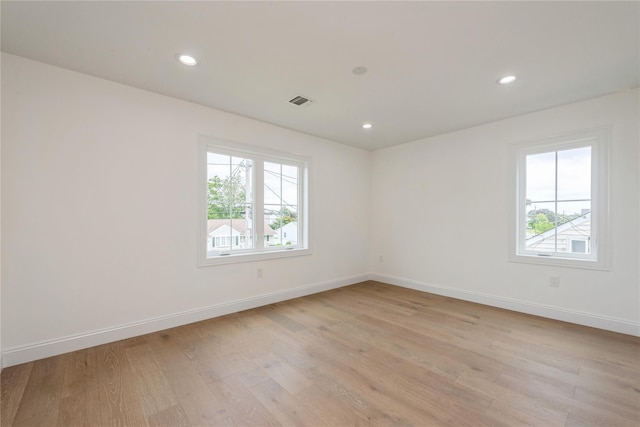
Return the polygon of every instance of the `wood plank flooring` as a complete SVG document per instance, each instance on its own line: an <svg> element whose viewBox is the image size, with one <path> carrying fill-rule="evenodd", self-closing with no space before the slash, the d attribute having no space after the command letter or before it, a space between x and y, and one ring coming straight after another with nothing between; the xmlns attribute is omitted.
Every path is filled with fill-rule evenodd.
<svg viewBox="0 0 640 427"><path fill-rule="evenodd" d="M4 369L1 378L1 426L416 426L640 426L640 339L437 296L375 282L366 282L356 285Z"/></svg>

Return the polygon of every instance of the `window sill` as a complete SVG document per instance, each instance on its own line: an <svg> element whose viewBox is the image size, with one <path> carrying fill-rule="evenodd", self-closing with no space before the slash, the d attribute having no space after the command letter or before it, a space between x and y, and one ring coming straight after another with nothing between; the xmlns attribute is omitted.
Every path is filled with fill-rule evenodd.
<svg viewBox="0 0 640 427"><path fill-rule="evenodd" d="M514 262L532 264L550 266L573 268L596 270L610 270L609 266L604 261L600 260L579 259L573 258L564 258L549 256L528 255L520 254L514 254L509 257L509 262Z"/></svg>
<svg viewBox="0 0 640 427"><path fill-rule="evenodd" d="M310 249L300 248L302 249L292 249L271 251L222 255L200 259L198 263L198 267L204 267L237 263L260 261L270 259L285 258L309 255L312 253Z"/></svg>

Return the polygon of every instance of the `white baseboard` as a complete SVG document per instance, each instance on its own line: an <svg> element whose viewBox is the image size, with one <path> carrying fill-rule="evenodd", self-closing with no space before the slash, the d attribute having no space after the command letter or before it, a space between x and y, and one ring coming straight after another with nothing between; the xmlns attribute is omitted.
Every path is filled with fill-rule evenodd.
<svg viewBox="0 0 640 427"><path fill-rule="evenodd" d="M237 312L291 299L346 286L369 280L369 274L361 274L275 292L187 311L149 319L141 321L46 341L30 345L7 349L0 354L1 367L7 367L86 348L137 336Z"/></svg>
<svg viewBox="0 0 640 427"><path fill-rule="evenodd" d="M513 299L459 289L376 273L351 276L328 281L265 294L240 300L224 303L122 325L8 349L0 353L0 368L11 366L86 348L158 331L262 306L371 280L458 299L568 322L640 337L640 322L635 322Z"/></svg>
<svg viewBox="0 0 640 427"><path fill-rule="evenodd" d="M567 322L640 337L640 322L636 322L551 306L487 294L454 288L376 273L371 273L368 277L372 280L421 291L486 305Z"/></svg>

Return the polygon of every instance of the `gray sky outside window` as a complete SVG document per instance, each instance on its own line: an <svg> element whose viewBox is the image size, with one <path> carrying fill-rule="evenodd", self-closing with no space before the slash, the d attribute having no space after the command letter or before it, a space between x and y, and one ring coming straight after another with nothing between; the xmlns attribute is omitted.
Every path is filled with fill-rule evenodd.
<svg viewBox="0 0 640 427"><path fill-rule="evenodd" d="M557 161L555 151L526 156L526 199L532 203L527 207L527 211L546 209L556 212L556 199L558 202L557 213L569 215L582 213L584 209L591 209L591 146L567 150L557 151Z"/></svg>

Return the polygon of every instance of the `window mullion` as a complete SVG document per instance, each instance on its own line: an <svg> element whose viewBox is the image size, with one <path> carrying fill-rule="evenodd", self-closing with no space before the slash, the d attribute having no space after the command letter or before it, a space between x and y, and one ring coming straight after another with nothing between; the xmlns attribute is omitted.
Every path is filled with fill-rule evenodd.
<svg viewBox="0 0 640 427"><path fill-rule="evenodd" d="M233 236L234 217L233 219L233 173L233 156L230 156L229 159L230 160L229 165L229 181L227 199L229 204L228 208L229 224L229 237ZM226 239L226 235L223 241L223 246L227 246L226 243L227 237ZM224 252L229 252L233 249L230 247Z"/></svg>
<svg viewBox="0 0 640 427"><path fill-rule="evenodd" d="M255 248L258 250L264 250L264 160L254 160L254 204L255 208L254 213L254 230Z"/></svg>
<svg viewBox="0 0 640 427"><path fill-rule="evenodd" d="M599 216L601 211L601 206L598 200L600 196L600 180L598 173L603 171L606 169L597 167L597 162L601 161L601 155L599 151L602 149L601 144L593 144L591 147L591 182L590 205L592 225L591 234L587 242L589 252L593 254L597 259L598 255L598 237L600 229L597 225L600 224Z"/></svg>
<svg viewBox="0 0 640 427"><path fill-rule="evenodd" d="M298 239L297 244L299 245L304 243L305 239L305 235L304 231L301 227L307 222L304 220L306 213L304 210L303 203L299 203L303 198L303 192L306 185L304 174L304 168L299 166L298 171L297 180L298 184L297 193L298 220L297 225L298 230L297 231Z"/></svg>
<svg viewBox="0 0 640 427"><path fill-rule="evenodd" d="M555 166L554 189L554 246L554 252L558 254L558 152L556 149L555 154Z"/></svg>

